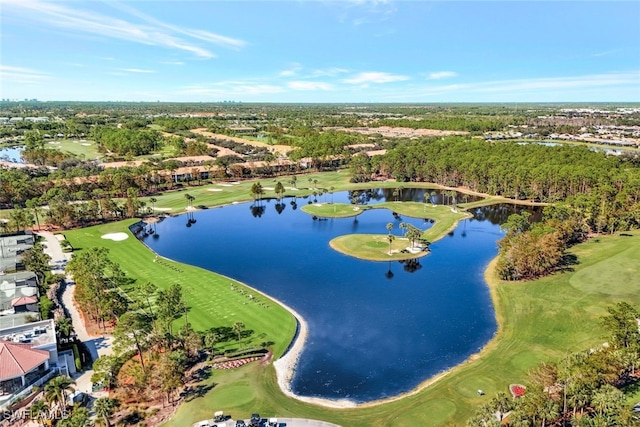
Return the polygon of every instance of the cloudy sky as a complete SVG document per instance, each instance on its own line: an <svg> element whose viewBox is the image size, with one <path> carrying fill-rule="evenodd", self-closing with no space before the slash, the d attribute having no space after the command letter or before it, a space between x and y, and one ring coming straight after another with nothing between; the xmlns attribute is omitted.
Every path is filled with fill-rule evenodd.
<svg viewBox="0 0 640 427"><path fill-rule="evenodd" d="M640 1L501 1L303 0L275 1L216 0L184 1L60 1L0 0L0 98L53 100L172 101L315 102L579 102L599 101L640 102Z"/></svg>

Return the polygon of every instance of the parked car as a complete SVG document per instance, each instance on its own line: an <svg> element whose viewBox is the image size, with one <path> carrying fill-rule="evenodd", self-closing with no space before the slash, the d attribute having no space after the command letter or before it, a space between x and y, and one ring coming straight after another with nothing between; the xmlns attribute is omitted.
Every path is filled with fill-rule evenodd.
<svg viewBox="0 0 640 427"><path fill-rule="evenodd" d="M251 417L249 427L259 427L261 422L261 418L259 414L255 413L251 415Z"/></svg>
<svg viewBox="0 0 640 427"><path fill-rule="evenodd" d="M236 423L236 427L246 427L246 424L244 420L237 420Z"/></svg>

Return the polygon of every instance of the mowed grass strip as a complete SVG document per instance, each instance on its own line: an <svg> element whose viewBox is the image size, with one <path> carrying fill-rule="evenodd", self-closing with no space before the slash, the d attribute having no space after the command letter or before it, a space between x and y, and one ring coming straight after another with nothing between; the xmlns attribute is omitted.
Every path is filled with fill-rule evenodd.
<svg viewBox="0 0 640 427"><path fill-rule="evenodd" d="M197 330L204 330L218 326L231 326L236 322L244 322L247 331L254 331L249 338L240 343L240 347L259 346L264 342L272 341L275 355L280 356L288 346L296 330L296 322L292 315L278 304L269 298L257 293L234 280L200 268L175 262L162 258L154 262L155 254L134 237L127 228L138 220L128 220L120 222L68 231L64 233L77 252L92 247L104 247L110 250L109 257L120 265L127 276L135 280L133 284L124 289L127 294L134 295L136 286L150 281L160 289L166 289L174 283L181 284L186 305L190 307L187 315L189 323ZM105 233L125 232L130 236L124 241L115 241L101 238ZM183 314L174 324L178 327L182 326L185 320ZM230 288L232 284L237 288L245 291L246 295ZM253 299L249 299L248 294L253 295ZM230 345L237 347L237 342ZM267 304L267 308L260 304Z"/></svg>
<svg viewBox="0 0 640 427"><path fill-rule="evenodd" d="M352 409L334 409L315 406L286 397L279 390L271 367L248 366L232 372L216 370L203 385L215 385L204 398L184 403L179 409L175 417L164 425L168 427L185 426L202 419L211 418L212 411L222 410L238 418L247 417L255 410L266 416L294 416L325 420L348 427L371 426L416 426L463 425L478 407L498 391L508 392L509 383L526 382L527 371L541 361L558 360L572 352L584 350L603 343L607 339L599 321L606 312L607 307L624 300L636 306L640 305L640 293L621 298L605 293L583 292L571 285L571 279L585 269L595 269L591 274L609 274L611 267L606 261L617 258L631 248L640 248L640 232L633 232L631 237L605 236L574 247L571 252L577 256L580 262L573 271L559 273L537 281L517 283L502 282L496 278L493 262L489 267L486 274L500 326L496 336L481 352L455 368L426 388L391 402ZM640 289L640 264L629 258L624 269L634 269L636 273L627 285L635 289ZM488 393L484 396L477 396L478 388ZM611 285L601 282L602 291ZM381 348L380 353L382 358L385 350Z"/></svg>

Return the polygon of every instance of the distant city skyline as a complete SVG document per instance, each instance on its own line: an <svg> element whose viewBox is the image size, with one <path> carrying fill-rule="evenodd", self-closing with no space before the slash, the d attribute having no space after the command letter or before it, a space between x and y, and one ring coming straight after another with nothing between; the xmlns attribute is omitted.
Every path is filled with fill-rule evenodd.
<svg viewBox="0 0 640 427"><path fill-rule="evenodd" d="M477 102L640 102L640 1L437 1L433 2L380 0L308 1L72 1L0 0L0 98L21 100L209 102L406 102L434 103Z"/></svg>

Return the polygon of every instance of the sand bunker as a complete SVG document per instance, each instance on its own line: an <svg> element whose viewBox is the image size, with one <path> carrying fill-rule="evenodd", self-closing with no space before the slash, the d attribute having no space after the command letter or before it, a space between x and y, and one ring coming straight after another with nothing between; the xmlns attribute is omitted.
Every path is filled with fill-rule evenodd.
<svg viewBox="0 0 640 427"><path fill-rule="evenodd" d="M93 144L87 143L81 143L82 146L90 146Z"/></svg>
<svg viewBox="0 0 640 427"><path fill-rule="evenodd" d="M219 183L218 185L225 187L229 187L233 186L231 184L227 184Z"/></svg>
<svg viewBox="0 0 640 427"><path fill-rule="evenodd" d="M128 238L127 234L123 232L120 232L116 233L109 233L102 236L100 237L103 239L107 239L115 241L120 241L124 240Z"/></svg>
<svg viewBox="0 0 640 427"><path fill-rule="evenodd" d="M221 189L213 188L207 190L209 191L216 192L220 192L224 190Z"/></svg>

